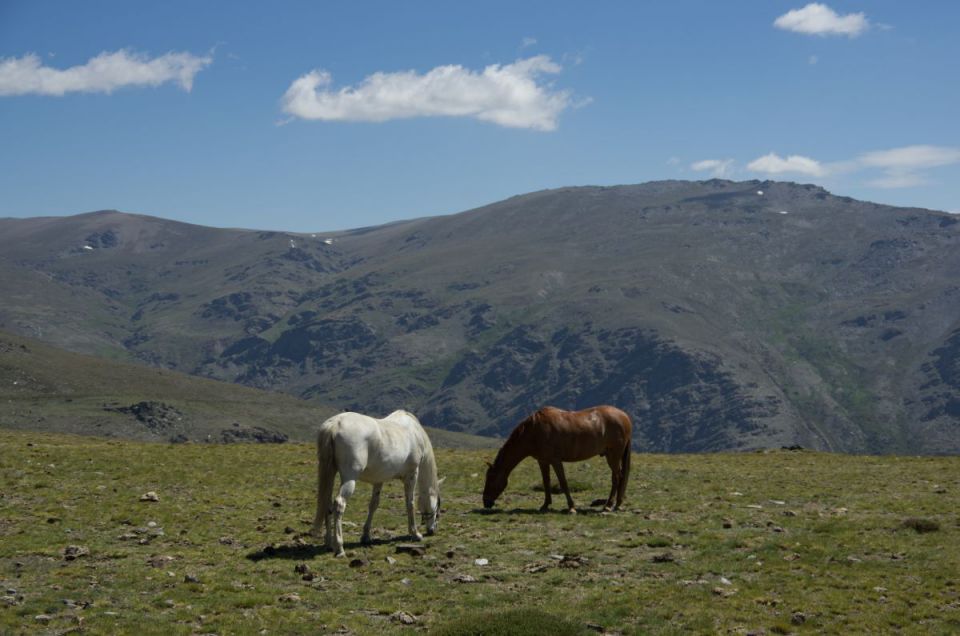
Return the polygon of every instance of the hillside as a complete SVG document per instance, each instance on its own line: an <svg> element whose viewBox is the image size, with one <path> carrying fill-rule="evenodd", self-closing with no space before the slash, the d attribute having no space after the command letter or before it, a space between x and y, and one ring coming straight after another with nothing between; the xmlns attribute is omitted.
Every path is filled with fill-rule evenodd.
<svg viewBox="0 0 960 636"><path fill-rule="evenodd" d="M375 413L408 407L430 425L450 430L501 436L530 411L544 403L570 409L597 403L614 403L634 416L636 449L675 452L793 445L848 452L960 453L960 222L950 214L872 204L832 195L819 187L789 183L712 181L658 182L634 186L569 188L533 193L467 212L339 233L298 234L205 228L113 211L62 218L0 220L0 326L68 348L295 395L323 403Z"/></svg>
<svg viewBox="0 0 960 636"><path fill-rule="evenodd" d="M0 429L69 433L145 441L182 442L247 442L278 443L288 441L311 441L319 423L337 411L328 406L307 402L282 393L269 392L130 363L125 363L64 351L39 342L0 331ZM488 448L498 444L495 440L433 429L427 429L437 447Z"/></svg>

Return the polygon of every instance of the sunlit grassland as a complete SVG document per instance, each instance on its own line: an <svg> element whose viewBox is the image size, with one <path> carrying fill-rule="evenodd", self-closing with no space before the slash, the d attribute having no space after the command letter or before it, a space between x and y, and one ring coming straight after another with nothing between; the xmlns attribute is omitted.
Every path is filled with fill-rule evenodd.
<svg viewBox="0 0 960 636"><path fill-rule="evenodd" d="M444 508L438 535L426 539L422 558L395 552L406 532L400 482L387 485L374 525L374 546L358 545L370 487L361 484L346 513L347 559L335 559L306 535L314 512L315 463L312 445L262 445L152 444L0 431L0 633L60 633L81 627L84 633L397 633L454 627L466 617L490 616L516 609L543 611L585 632L660 633L820 633L956 633L960 625L960 458L844 456L804 452L635 456L626 510L604 515L588 504L607 494L609 474L602 458L566 467L581 514L540 513L539 471L532 461L521 463L493 513L479 510L486 451L438 449ZM62 550L73 544L90 552L68 561ZM159 502L139 501L149 490L157 493ZM398 611L417 621L405 626Z"/></svg>

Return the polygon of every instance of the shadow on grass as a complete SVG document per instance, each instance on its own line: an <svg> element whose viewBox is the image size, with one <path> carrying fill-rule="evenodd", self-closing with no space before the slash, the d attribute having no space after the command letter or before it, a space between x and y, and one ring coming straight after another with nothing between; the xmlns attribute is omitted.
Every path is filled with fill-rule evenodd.
<svg viewBox="0 0 960 636"><path fill-rule="evenodd" d="M500 514L515 515L543 515L547 514L568 516L569 514L565 508L552 508L545 510L538 508L515 508L507 510L496 508L487 509L483 508L474 508L470 514L487 515L496 515ZM589 507L578 506L576 509L578 515L592 515L601 514L602 510L593 509Z"/></svg>
<svg viewBox="0 0 960 636"><path fill-rule="evenodd" d="M546 613L537 609L517 608L468 614L459 617L435 629L433 633L443 636L514 636L549 634L555 636L576 636L593 633L586 627L564 618Z"/></svg>
<svg viewBox="0 0 960 636"><path fill-rule="evenodd" d="M266 559L308 560L325 553L332 553L331 549L321 544L302 544L269 545L259 550L247 554L246 558L252 561L258 561ZM351 542L344 542L344 549L348 550L393 544L408 543L419 544L410 536L402 535L384 539L374 539L367 543L363 543L359 541Z"/></svg>

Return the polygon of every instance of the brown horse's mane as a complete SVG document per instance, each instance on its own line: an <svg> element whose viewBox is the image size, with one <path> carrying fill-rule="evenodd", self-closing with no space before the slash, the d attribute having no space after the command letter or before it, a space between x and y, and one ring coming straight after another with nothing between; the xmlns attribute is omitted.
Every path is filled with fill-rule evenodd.
<svg viewBox="0 0 960 636"><path fill-rule="evenodd" d="M500 464L505 450L517 443L524 434L528 425L538 422L542 416L539 410L520 422L514 429L498 452L493 462L494 467Z"/></svg>

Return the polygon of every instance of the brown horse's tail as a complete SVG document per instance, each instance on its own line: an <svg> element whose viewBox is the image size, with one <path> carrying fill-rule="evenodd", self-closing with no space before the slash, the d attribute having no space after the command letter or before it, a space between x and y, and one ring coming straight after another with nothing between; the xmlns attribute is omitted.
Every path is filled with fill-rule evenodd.
<svg viewBox="0 0 960 636"><path fill-rule="evenodd" d="M632 450L631 449L631 440L628 438L623 454L621 462L621 477L618 486L618 505L623 501L629 476L630 470Z"/></svg>

